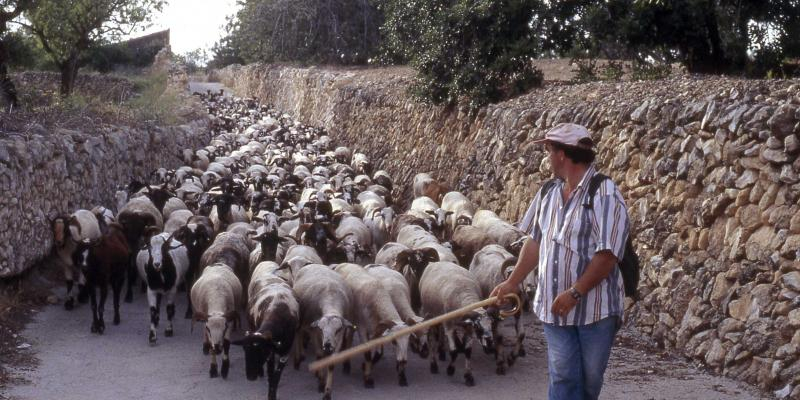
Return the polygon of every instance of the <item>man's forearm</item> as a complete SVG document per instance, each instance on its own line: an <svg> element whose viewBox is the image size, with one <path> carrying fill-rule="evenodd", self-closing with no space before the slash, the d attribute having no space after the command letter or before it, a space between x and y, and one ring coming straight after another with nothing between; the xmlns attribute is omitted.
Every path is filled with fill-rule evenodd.
<svg viewBox="0 0 800 400"><path fill-rule="evenodd" d="M522 247L519 258L513 272L507 280L514 285L519 285L525 278L538 264L539 250L539 243L530 238L525 241Z"/></svg>
<svg viewBox="0 0 800 400"><path fill-rule="evenodd" d="M616 257L609 251L599 251L593 256L586 270L579 278L577 282L573 285L578 292L585 296L589 291L595 287L610 274L617 265L618 261Z"/></svg>

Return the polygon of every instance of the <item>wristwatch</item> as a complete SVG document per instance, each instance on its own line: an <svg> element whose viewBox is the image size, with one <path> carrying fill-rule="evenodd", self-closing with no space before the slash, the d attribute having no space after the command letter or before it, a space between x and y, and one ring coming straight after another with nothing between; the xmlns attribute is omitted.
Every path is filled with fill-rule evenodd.
<svg viewBox="0 0 800 400"><path fill-rule="evenodd" d="M580 300L582 296L580 292L574 287L570 287L568 290L573 299L578 300Z"/></svg>

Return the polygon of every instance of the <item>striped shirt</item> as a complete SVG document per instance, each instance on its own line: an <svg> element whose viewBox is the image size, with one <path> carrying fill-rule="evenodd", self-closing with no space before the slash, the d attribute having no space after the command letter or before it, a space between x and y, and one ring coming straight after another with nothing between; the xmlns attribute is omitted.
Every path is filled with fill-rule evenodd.
<svg viewBox="0 0 800 400"><path fill-rule="evenodd" d="M534 311L542 322L561 326L591 324L609 316L622 316L624 295L622 277L619 268L614 268L607 278L583 296L566 317L556 315L551 312L552 303L559 294L569 289L585 271L595 253L604 250L610 250L618 259L622 259L629 230L628 214L622 195L614 183L608 179L604 180L595 195L592 209L583 206L587 201L590 178L598 172L592 164L565 205L561 194L564 184L563 180L557 180L544 197L539 189L519 227L540 244Z"/></svg>

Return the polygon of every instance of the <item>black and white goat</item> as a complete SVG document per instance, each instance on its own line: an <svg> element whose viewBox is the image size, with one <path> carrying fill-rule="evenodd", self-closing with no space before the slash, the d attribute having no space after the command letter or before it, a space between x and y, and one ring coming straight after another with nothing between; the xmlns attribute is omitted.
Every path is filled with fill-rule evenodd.
<svg viewBox="0 0 800 400"><path fill-rule="evenodd" d="M164 336L171 337L173 334L173 326L172 322L175 312L174 298L178 287L184 280L185 274L189 267L189 260L186 246L166 233L151 236L141 248L136 257L137 268L141 279L147 283L147 295L150 312L150 326L148 339L152 345L157 341L156 328L158 328L162 296L166 294L166 308L168 321Z"/></svg>

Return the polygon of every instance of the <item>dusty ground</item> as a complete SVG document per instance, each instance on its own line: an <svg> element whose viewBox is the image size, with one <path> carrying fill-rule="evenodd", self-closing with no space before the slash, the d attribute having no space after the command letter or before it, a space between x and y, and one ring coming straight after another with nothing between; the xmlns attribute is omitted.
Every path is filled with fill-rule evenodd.
<svg viewBox="0 0 800 400"><path fill-rule="evenodd" d="M149 315L144 294L138 294L133 304L122 304L122 324L114 327L109 321L105 334L101 336L90 333L91 312L87 304L68 312L61 305L33 306L38 312L15 340L19 344L29 343L31 348L13 348L11 378L0 390L0 399L28 400L41 399L188 399L226 399L232 394L241 399L264 398L266 390L266 380L252 382L245 380L243 353L238 347L231 348L231 373L227 380L208 378L209 358L201 353L201 325L195 325L193 333L188 320L176 319L175 337L164 338L162 325L158 345L150 346L147 341ZM426 361L413 354L409 357L408 378L411 386L404 388L397 385L390 349L375 369L376 389L363 389L357 367L349 377L337 369L334 384L334 397L341 399L374 399L376 394L390 398L408 398L415 395L438 399L486 399L487 395L499 399L540 399L545 397L547 388L546 349L539 324L529 319L526 346L528 356L522 359L504 376L494 374L494 361L480 351L473 359L477 387L469 388L462 383L463 363L457 363L456 376L430 375ZM727 379L715 377L646 347L632 331L622 332L614 350L601 399L761 399L767 397L752 388ZM279 391L280 398L319 399L314 379L304 363L299 372L287 367ZM178 299L178 315L182 316L185 305L185 292ZM55 292L63 295L64 288L57 288ZM111 301L105 306L110 316ZM9 353L2 353L4 361Z"/></svg>

